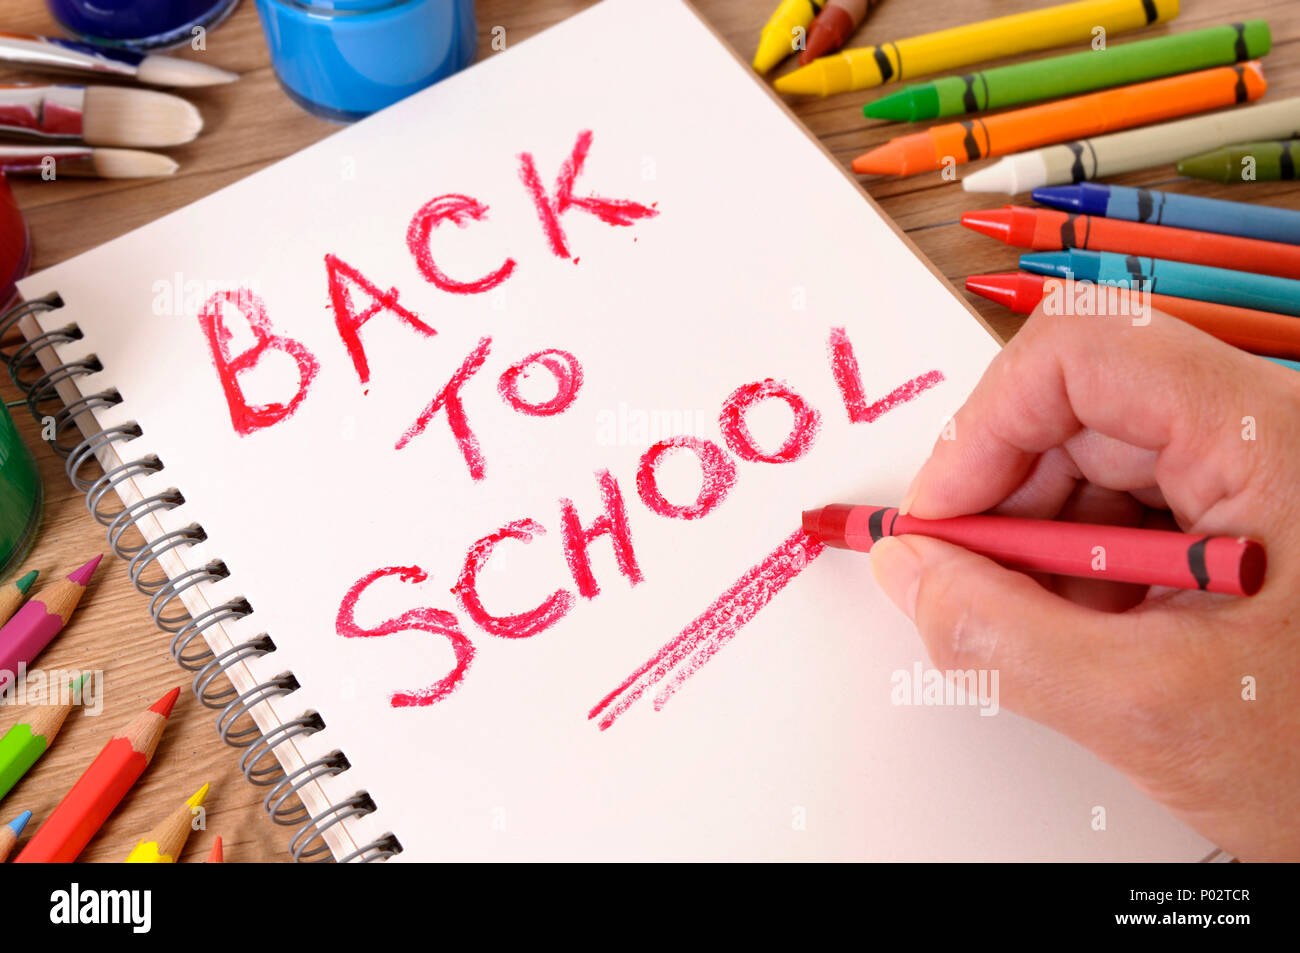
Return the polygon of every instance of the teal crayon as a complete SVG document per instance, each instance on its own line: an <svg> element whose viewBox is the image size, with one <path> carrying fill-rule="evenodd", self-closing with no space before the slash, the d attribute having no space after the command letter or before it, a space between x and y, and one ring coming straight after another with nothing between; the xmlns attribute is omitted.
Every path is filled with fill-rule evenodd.
<svg viewBox="0 0 1300 953"><path fill-rule="evenodd" d="M864 105L863 112L869 118L910 121L920 121L1053 99L1256 59L1268 53L1272 45L1268 22L1256 19L1106 47L973 72L913 85Z"/></svg>
<svg viewBox="0 0 1300 953"><path fill-rule="evenodd" d="M1185 298L1300 316L1300 284L1298 280L1139 256L1071 249L1067 251L1025 254L1020 259L1020 268L1035 274L1080 280Z"/></svg>
<svg viewBox="0 0 1300 953"><path fill-rule="evenodd" d="M1283 358L1269 357L1266 356L1266 359L1281 366L1289 368L1296 371L1300 371L1300 362Z"/></svg>

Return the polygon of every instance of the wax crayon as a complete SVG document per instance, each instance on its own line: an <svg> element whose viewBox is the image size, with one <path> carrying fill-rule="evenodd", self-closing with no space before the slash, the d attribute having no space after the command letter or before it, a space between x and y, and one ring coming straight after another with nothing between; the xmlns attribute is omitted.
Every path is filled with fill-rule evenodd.
<svg viewBox="0 0 1300 953"><path fill-rule="evenodd" d="M206 783L147 834L142 839L126 858L126 863L176 863L192 829L196 810L202 806L211 786Z"/></svg>
<svg viewBox="0 0 1300 953"><path fill-rule="evenodd" d="M1096 314L1101 309L1096 299L1104 291L1107 299L1106 314L1127 317L1145 324L1148 308L1162 312L1192 325L1224 342L1251 353L1273 357L1300 359L1300 322L1292 316L1160 294L1147 294L1127 288L1101 288L1092 284L1018 272L971 275L965 281L966 290L1003 305L1020 314L1030 314L1047 295L1055 295L1054 313L1076 316Z"/></svg>
<svg viewBox="0 0 1300 953"><path fill-rule="evenodd" d="M1293 97L1060 144L1005 157L996 163L963 178L963 187L966 191L1015 193L1049 186L1098 178L1172 163L1184 157L1237 142L1287 137L1300 128L1300 97Z"/></svg>
<svg viewBox="0 0 1300 953"><path fill-rule="evenodd" d="M1238 236L1268 241L1300 244L1300 211L1161 191L1091 183L1082 183L1077 185L1034 189L1033 199L1041 204L1066 211Z"/></svg>
<svg viewBox="0 0 1300 953"><path fill-rule="evenodd" d="M862 109L867 118L910 121L928 120L1058 98L1264 57L1272 47L1268 22L1259 19L1115 45L979 71L910 86L866 104Z"/></svg>
<svg viewBox="0 0 1300 953"><path fill-rule="evenodd" d="M1297 179L1297 165L1300 161L1300 139L1285 139L1242 143L1194 156L1177 162L1177 171L1181 175L1228 184L1256 181L1288 181Z"/></svg>
<svg viewBox="0 0 1300 953"><path fill-rule="evenodd" d="M891 507L834 504L803 513L803 531L832 547L868 553L876 542L887 536L921 535L953 543L1015 569L1138 584L1166 586L1238 595L1254 595L1262 586L1266 569L1266 555L1262 544L1248 539L1139 528L986 515L975 515L936 520L919 519ZM1105 561L1097 560L1097 547L1104 547Z"/></svg>
<svg viewBox="0 0 1300 953"><path fill-rule="evenodd" d="M1021 255L1020 268L1034 273L1099 282L1164 294L1300 316L1300 281L1142 256L1127 256L1109 252L1069 250Z"/></svg>
<svg viewBox="0 0 1300 953"><path fill-rule="evenodd" d="M815 59L832 53L842 48L849 37L866 18L875 0L829 0L809 27L805 49L800 53L799 64L806 65Z"/></svg>
<svg viewBox="0 0 1300 953"><path fill-rule="evenodd" d="M75 679L67 688L66 701L30 706L0 740L0 799L4 798L14 786L52 745L80 693L88 674Z"/></svg>
<svg viewBox="0 0 1300 953"><path fill-rule="evenodd" d="M0 587L0 627L7 622L22 603L38 576L38 570L32 570L13 582Z"/></svg>
<svg viewBox="0 0 1300 953"><path fill-rule="evenodd" d="M1050 143L1091 136L1261 98L1267 87L1260 63L1251 61L1094 93L981 118L966 119L897 138L854 159L851 167L858 174L910 175L1034 148Z"/></svg>
<svg viewBox="0 0 1300 953"><path fill-rule="evenodd" d="M795 50L796 39L805 35L815 17L825 4L825 0L783 0L764 26L752 63L754 69L761 74L767 73Z"/></svg>
<svg viewBox="0 0 1300 953"><path fill-rule="evenodd" d="M175 688L131 721L111 739L15 859L15 863L69 863L75 860L148 766L164 731L170 714L179 694L179 688Z"/></svg>
<svg viewBox="0 0 1300 953"><path fill-rule="evenodd" d="M1098 216L1080 215L1050 209L1007 206L1001 209L981 210L963 213L961 221L964 226L1014 246L1041 251L1075 248L1154 257L1243 271L1300 279L1300 246Z"/></svg>
<svg viewBox="0 0 1300 953"><path fill-rule="evenodd" d="M900 81L907 77L935 73L1001 57L1076 43L1091 43L1099 28L1109 36L1171 19L1179 13L1179 0L1081 0L1050 6L873 46L848 49L816 60L776 80L778 92L825 96Z"/></svg>
<svg viewBox="0 0 1300 953"><path fill-rule="evenodd" d="M17 676L20 664L30 663L65 626L75 610L102 556L97 556L66 577L43 589L26 603L0 630L0 690L4 690Z"/></svg>
<svg viewBox="0 0 1300 953"><path fill-rule="evenodd" d="M32 816L32 812L28 810L23 812L7 824L0 828L0 862L4 861L12 850L27 823Z"/></svg>

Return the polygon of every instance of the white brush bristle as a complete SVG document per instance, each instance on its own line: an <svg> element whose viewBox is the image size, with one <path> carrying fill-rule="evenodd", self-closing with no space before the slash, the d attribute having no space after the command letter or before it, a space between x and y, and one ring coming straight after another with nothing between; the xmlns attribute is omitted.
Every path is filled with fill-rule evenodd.
<svg viewBox="0 0 1300 953"><path fill-rule="evenodd" d="M126 178L164 176L173 174L178 169L178 164L167 156L151 152L123 149L94 149L92 155L92 161L97 175L104 178Z"/></svg>
<svg viewBox="0 0 1300 953"><path fill-rule="evenodd" d="M136 80L152 85L186 87L197 87L229 83L238 79L238 74L229 72L210 65L191 60L155 54L146 57L137 67Z"/></svg>
<svg viewBox="0 0 1300 953"><path fill-rule="evenodd" d="M104 86L91 86L86 88L84 100L83 139L93 145L136 147L155 147L176 145L192 141L202 129L202 117L194 105L179 97L155 91Z"/></svg>

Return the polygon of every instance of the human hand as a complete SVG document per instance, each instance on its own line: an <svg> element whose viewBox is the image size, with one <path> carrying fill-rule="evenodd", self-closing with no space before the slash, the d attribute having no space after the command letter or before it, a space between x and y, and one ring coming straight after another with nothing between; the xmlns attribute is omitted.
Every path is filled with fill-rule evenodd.
<svg viewBox="0 0 1300 953"><path fill-rule="evenodd" d="M1156 313L1141 327L1126 317L1051 317L1037 311L987 371L915 479L901 508L916 517L937 519L976 513L1182 529L1190 533L1246 536L1264 543L1270 562L1262 591L1250 598L1123 585L1097 580L1029 576L942 541L915 536L882 539L871 549L872 572L890 599L914 620L937 669L998 669L1001 705L1064 733L1123 771L1136 785L1209 839L1244 860L1300 860L1300 578L1300 374L1225 345L1181 321Z"/></svg>

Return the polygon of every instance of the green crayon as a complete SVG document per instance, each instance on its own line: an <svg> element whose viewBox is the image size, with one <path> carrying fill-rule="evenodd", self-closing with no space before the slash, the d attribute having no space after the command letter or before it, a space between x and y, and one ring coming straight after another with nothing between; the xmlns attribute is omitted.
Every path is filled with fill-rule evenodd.
<svg viewBox="0 0 1300 953"><path fill-rule="evenodd" d="M910 86L863 106L867 118L915 121L951 116L1071 95L1249 60L1268 54L1272 38L1266 20L1256 19L1092 50L999 67Z"/></svg>
<svg viewBox="0 0 1300 953"><path fill-rule="evenodd" d="M1293 180L1298 179L1297 166L1300 162L1300 139L1249 142L1225 147L1182 160L1176 166L1180 175L1227 184L1242 182Z"/></svg>

